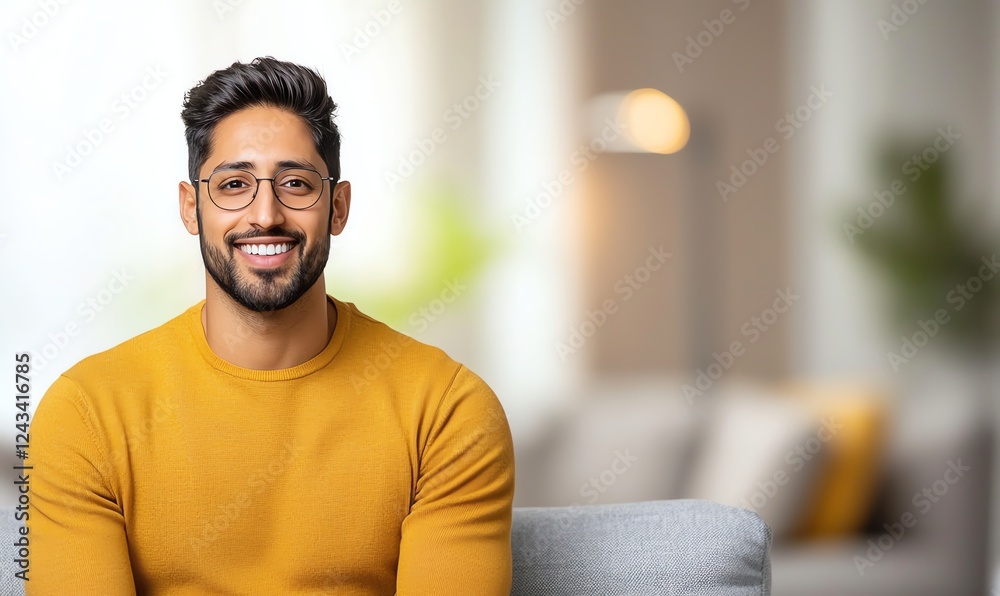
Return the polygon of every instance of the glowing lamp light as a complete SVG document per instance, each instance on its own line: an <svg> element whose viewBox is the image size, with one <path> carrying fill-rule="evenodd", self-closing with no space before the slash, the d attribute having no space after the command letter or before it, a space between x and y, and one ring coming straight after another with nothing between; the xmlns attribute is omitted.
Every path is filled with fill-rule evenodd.
<svg viewBox="0 0 1000 596"><path fill-rule="evenodd" d="M678 102L661 91L649 87L632 91L623 98L619 107L619 116L626 125L625 134L633 145L644 151L662 154L670 154L681 150L688 142L690 135L690 123L687 115Z"/></svg>

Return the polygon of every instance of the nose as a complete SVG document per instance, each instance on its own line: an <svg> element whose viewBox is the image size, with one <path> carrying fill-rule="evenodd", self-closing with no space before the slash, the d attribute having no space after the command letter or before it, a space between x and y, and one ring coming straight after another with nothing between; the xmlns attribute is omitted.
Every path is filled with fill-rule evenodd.
<svg viewBox="0 0 1000 596"><path fill-rule="evenodd" d="M284 222L284 216L282 206L278 200L274 191L273 180L261 179L258 185L256 196L247 208L247 223L266 229Z"/></svg>

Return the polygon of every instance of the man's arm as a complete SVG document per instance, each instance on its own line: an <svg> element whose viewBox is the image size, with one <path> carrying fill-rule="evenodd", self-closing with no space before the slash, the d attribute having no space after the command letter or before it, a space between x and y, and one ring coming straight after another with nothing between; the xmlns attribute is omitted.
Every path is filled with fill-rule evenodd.
<svg viewBox="0 0 1000 596"><path fill-rule="evenodd" d="M511 586L512 558L510 538L514 480L514 450L507 419L497 395L474 373L461 365L433 420L433 424L420 459L420 469L413 506L403 522L397 578L397 596L468 596L509 596Z"/></svg>
<svg viewBox="0 0 1000 596"><path fill-rule="evenodd" d="M26 596L49 596L54 594L134 596L135 590L129 557L123 514L110 483L113 473L110 455L106 452L78 384L61 375L38 403L30 429L28 462L35 467L30 472L30 508L27 522L30 545L30 569L25 587Z"/></svg>

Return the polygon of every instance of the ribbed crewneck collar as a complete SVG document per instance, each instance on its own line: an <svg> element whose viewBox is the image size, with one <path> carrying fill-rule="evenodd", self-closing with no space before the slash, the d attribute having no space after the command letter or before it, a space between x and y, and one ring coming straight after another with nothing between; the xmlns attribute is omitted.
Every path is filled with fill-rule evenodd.
<svg viewBox="0 0 1000 596"><path fill-rule="evenodd" d="M223 359L213 352L208 342L201 320L201 316L206 300L204 299L189 308L183 315L186 321L186 325L199 352L210 366L238 378L257 381L282 381L300 378L322 369L331 362L342 346L350 328L351 320L350 307L327 293L327 300L333 304L337 313L337 320L335 330L324 350L306 362L289 368L270 370L250 369L238 366Z"/></svg>

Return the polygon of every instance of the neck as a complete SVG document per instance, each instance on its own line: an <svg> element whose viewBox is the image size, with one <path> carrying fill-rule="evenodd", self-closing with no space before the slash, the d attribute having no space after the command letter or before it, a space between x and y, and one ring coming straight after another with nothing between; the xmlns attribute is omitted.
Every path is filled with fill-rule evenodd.
<svg viewBox="0 0 1000 596"><path fill-rule="evenodd" d="M207 283L206 302L201 314L207 341L213 352L221 358L237 366L255 370L273 370L293 367L303 363L318 355L327 346L336 326L337 316L336 309L327 299L323 276L292 305L279 311L265 312L250 311L235 301L206 274Z"/></svg>

